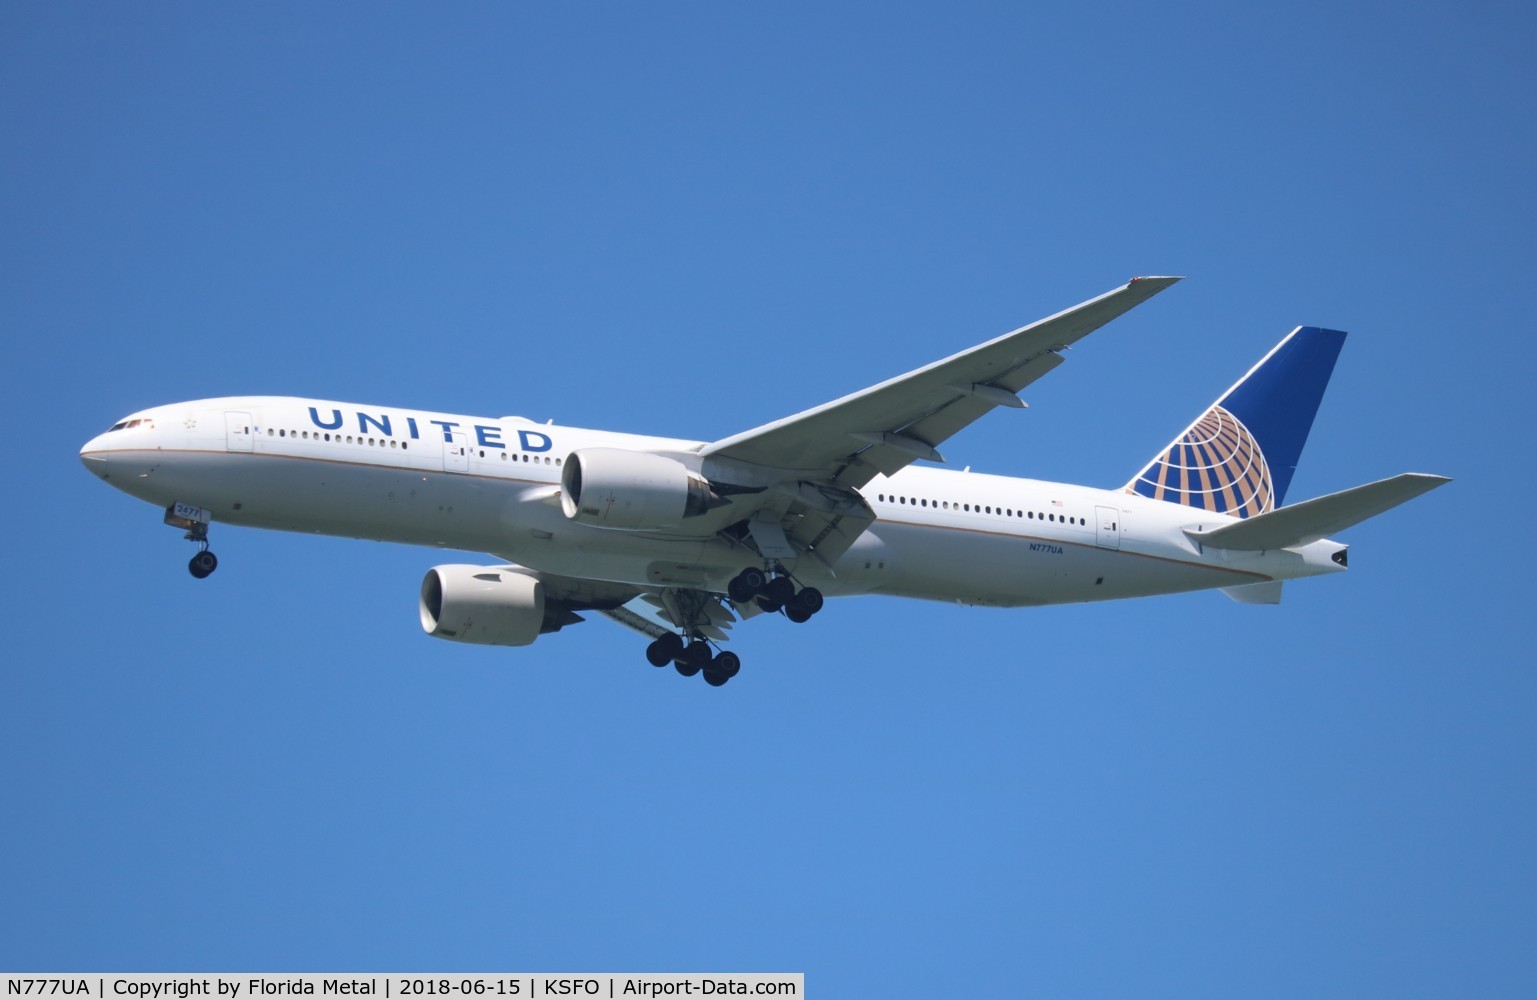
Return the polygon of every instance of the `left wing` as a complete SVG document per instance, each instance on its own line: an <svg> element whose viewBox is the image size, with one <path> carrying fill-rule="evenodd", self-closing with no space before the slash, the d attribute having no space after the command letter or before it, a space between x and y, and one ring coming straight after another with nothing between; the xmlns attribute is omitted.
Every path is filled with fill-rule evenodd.
<svg viewBox="0 0 1537 1000"><path fill-rule="evenodd" d="M944 461L936 446L998 405L1023 407L1016 393L1062 362L1060 350L1178 281L1178 277L1142 277L1079 305L932 364L826 404L707 445L700 451L710 469L710 460L734 462L780 471L784 480L804 480L857 490L879 474L891 474L918 459Z"/></svg>

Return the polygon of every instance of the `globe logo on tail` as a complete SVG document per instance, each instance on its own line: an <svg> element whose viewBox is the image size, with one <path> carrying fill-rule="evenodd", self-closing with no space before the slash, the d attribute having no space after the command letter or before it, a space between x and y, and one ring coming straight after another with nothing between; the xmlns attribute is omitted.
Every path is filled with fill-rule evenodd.
<svg viewBox="0 0 1537 1000"><path fill-rule="evenodd" d="M1274 487L1268 464L1252 433L1223 406L1214 406L1127 485L1127 491L1151 498L1245 518L1274 509Z"/></svg>

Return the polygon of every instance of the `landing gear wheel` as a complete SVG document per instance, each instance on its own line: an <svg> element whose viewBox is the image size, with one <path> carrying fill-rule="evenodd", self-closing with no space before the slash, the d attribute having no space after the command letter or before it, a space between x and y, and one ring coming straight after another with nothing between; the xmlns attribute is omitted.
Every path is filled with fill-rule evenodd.
<svg viewBox="0 0 1537 1000"><path fill-rule="evenodd" d="M713 665L716 671L728 678L733 677L741 670L741 662L737 654L729 651L723 651L714 658Z"/></svg>
<svg viewBox="0 0 1537 1000"><path fill-rule="evenodd" d="M820 591L812 587L806 587L799 592L785 605L784 613L792 622L803 623L809 620L824 605L824 598Z"/></svg>
<svg viewBox="0 0 1537 1000"><path fill-rule="evenodd" d="M675 667L681 676L690 677L698 673L711 662L711 654L709 645L702 640L696 639L688 644L675 659Z"/></svg>
<svg viewBox="0 0 1537 1000"><path fill-rule="evenodd" d="M188 567L189 571L194 578L204 579L214 572L218 564L218 560L212 552L205 549L194 555L189 562Z"/></svg>
<svg viewBox="0 0 1537 1000"><path fill-rule="evenodd" d="M763 571L755 567L749 567L732 579L728 584L728 595L733 602L739 604L745 604L758 594L763 588L767 581Z"/></svg>
<svg viewBox="0 0 1537 1000"><path fill-rule="evenodd" d="M669 633L660 637L647 646L646 657L649 663L655 667L664 667L673 662L683 652L684 644L682 637L674 633Z"/></svg>
<svg viewBox="0 0 1537 1000"><path fill-rule="evenodd" d="M780 576L774 579L763 587L763 595L777 605L782 606L789 603L795 596L794 583L787 577Z"/></svg>
<svg viewBox="0 0 1537 1000"><path fill-rule="evenodd" d="M710 685L716 687L722 686L740 671L740 660L737 655L728 651L723 651L717 655L704 670L704 679Z"/></svg>

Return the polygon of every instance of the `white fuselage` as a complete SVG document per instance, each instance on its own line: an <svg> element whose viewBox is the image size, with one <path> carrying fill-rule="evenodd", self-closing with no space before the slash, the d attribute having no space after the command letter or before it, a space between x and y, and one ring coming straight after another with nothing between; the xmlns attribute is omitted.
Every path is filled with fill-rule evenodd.
<svg viewBox="0 0 1537 1000"><path fill-rule="evenodd" d="M574 450L599 447L661 452L689 462L701 443L537 424L515 417L495 419L286 397L240 397L194 401L144 410L84 445L81 461L116 488L163 507L178 501L208 509L216 522L482 552L547 573L649 587L690 586L717 591L756 556L719 531L732 517L729 509L663 534L595 527L567 519L557 498L563 463ZM1341 571L1330 557L1344 546L1328 540L1277 551L1202 550L1183 530L1229 523L1234 519L1121 491L910 466L860 490L878 518L830 568L809 557L789 567L799 579L831 596L877 593L979 605L1016 606L1079 602L1261 583Z"/></svg>

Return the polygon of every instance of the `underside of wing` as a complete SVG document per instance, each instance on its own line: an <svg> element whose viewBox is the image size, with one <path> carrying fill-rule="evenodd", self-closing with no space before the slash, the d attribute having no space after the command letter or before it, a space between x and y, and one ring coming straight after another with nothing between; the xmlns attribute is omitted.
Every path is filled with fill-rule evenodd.
<svg viewBox="0 0 1537 1000"><path fill-rule="evenodd" d="M738 618L731 605L719 595L696 589L670 587L644 591L635 599L619 607L601 609L601 613L618 623L655 639L680 630L689 635L697 635L719 642L727 639L727 632Z"/></svg>
<svg viewBox="0 0 1537 1000"><path fill-rule="evenodd" d="M529 568L508 560L508 565L501 567L487 567L488 570L501 569L535 578L542 585L545 616L544 633L552 632L584 620L578 612L587 611L607 612L623 605L641 593L641 588L626 584L547 573Z"/></svg>
<svg viewBox="0 0 1537 1000"><path fill-rule="evenodd" d="M760 468L783 470L786 478L800 478L857 490L879 474L891 474L916 460L943 461L937 446L996 406L1023 407L1017 393L1063 361L1060 350L1178 281L1176 277L1144 277L1064 311L937 362L840 399L714 443L702 449L708 476L712 467L740 463Z"/></svg>

